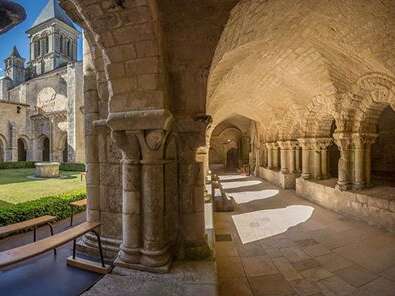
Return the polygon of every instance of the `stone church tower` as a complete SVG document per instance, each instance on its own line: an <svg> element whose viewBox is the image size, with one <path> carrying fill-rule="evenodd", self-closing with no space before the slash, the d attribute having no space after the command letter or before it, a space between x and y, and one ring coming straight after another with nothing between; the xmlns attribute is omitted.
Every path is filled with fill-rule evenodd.
<svg viewBox="0 0 395 296"><path fill-rule="evenodd" d="M69 62L73 62L77 60L77 46L78 32L70 18L65 13L56 0L50 0L44 8L29 30L26 33L28 34L30 42L30 59L29 66L32 76L40 75L48 72L65 65Z"/></svg>
<svg viewBox="0 0 395 296"><path fill-rule="evenodd" d="M25 81L25 59L21 57L15 45L10 55L6 60L5 58L5 64L6 76L10 78L12 80L13 86L15 86Z"/></svg>

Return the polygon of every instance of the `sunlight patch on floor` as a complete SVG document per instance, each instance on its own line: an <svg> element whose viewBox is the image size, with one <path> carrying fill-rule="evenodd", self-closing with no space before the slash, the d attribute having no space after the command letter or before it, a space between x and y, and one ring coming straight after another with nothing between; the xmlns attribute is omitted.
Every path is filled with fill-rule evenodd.
<svg viewBox="0 0 395 296"><path fill-rule="evenodd" d="M250 176L242 175L220 175L219 178L221 180L225 180L229 181L230 180L234 180L247 178Z"/></svg>
<svg viewBox="0 0 395 296"><path fill-rule="evenodd" d="M248 181L241 181L229 182L225 182L221 183L223 189L234 189L242 187L259 185L262 184L262 181L256 180L252 180Z"/></svg>
<svg viewBox="0 0 395 296"><path fill-rule="evenodd" d="M276 196L279 192L279 190L260 190L258 191L246 191L242 192L228 193L227 195L231 196L237 204L241 204L250 202L258 200L262 200L270 198Z"/></svg>
<svg viewBox="0 0 395 296"><path fill-rule="evenodd" d="M241 240L243 244L256 241L283 233L291 227L295 226L308 220L312 215L314 208L309 206L299 205L294 205L283 208L258 211L231 216L236 227Z"/></svg>

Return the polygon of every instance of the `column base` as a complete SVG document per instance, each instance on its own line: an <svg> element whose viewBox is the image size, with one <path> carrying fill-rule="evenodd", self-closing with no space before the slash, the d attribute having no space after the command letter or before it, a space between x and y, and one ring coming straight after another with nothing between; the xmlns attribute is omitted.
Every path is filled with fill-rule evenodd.
<svg viewBox="0 0 395 296"><path fill-rule="evenodd" d="M171 270L170 269L172 263L172 259L167 263L165 265L159 266L147 266L142 264L136 263L128 263L123 261L118 257L117 257L114 263L117 266L129 269L132 269L141 271L145 271L155 273L167 273Z"/></svg>
<svg viewBox="0 0 395 296"><path fill-rule="evenodd" d="M351 184L343 183L337 183L335 187L335 189L339 190L340 191L347 191L351 189L352 187L352 185Z"/></svg>
<svg viewBox="0 0 395 296"><path fill-rule="evenodd" d="M365 188L366 187L365 183L355 183L352 185L352 189L355 190L361 190Z"/></svg>
<svg viewBox="0 0 395 296"><path fill-rule="evenodd" d="M306 180L311 178L311 174L309 173L302 173L301 176L303 179L307 179Z"/></svg>
<svg viewBox="0 0 395 296"><path fill-rule="evenodd" d="M77 243L77 250L83 253L97 257L99 257L99 253L97 239L95 235L88 233L81 238ZM103 254L105 258L111 259L111 260L117 257L120 249L121 240L112 239L104 237L101 237L101 241L103 250Z"/></svg>

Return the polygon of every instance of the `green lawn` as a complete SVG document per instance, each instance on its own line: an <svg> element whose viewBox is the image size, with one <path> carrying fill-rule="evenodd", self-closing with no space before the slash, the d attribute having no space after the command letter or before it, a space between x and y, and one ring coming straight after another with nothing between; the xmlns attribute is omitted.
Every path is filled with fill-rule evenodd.
<svg viewBox="0 0 395 296"><path fill-rule="evenodd" d="M38 199L42 197L64 193L78 192L85 191L85 180L81 181L79 172L62 171L61 174L66 177L63 179L49 179L39 180L29 179L28 176L32 176L34 172L34 169L4 169L0 171L0 206L8 204L15 204L27 201Z"/></svg>

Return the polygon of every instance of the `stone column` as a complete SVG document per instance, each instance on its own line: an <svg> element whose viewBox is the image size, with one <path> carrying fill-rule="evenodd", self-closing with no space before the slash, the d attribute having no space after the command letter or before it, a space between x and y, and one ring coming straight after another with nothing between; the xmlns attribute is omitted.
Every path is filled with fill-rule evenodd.
<svg viewBox="0 0 395 296"><path fill-rule="evenodd" d="M305 179L310 179L311 177L311 172L310 157L312 146L311 139L305 138L301 139L298 139L298 141L300 145L302 148L302 177Z"/></svg>
<svg viewBox="0 0 395 296"><path fill-rule="evenodd" d="M284 174L288 174L289 172L288 163L288 159L289 147L288 142L284 141L278 141L277 144L279 145L280 149L280 156L281 172Z"/></svg>
<svg viewBox="0 0 395 296"><path fill-rule="evenodd" d="M313 174L313 178L317 180L320 180L322 175L321 174L321 152L320 139L312 139L312 148L313 164L313 168L312 172Z"/></svg>
<svg viewBox="0 0 395 296"><path fill-rule="evenodd" d="M122 195L122 211L123 239L120 248L119 256L117 260L117 264L123 266L128 266L140 263L140 249L142 246L142 239L141 226L142 218L141 214L142 210L141 193L140 155L140 148L136 133L130 132L119 131L112 133L112 137L118 146L122 151L123 156L121 161L122 167L122 186L123 190Z"/></svg>
<svg viewBox="0 0 395 296"><path fill-rule="evenodd" d="M266 143L267 151L267 168L269 169L273 169L273 157L272 159L273 154L272 147L272 143Z"/></svg>
<svg viewBox="0 0 395 296"><path fill-rule="evenodd" d="M273 144L272 142L272 165L274 169L278 169L279 167L279 152L278 154L279 147L278 143L274 142Z"/></svg>
<svg viewBox="0 0 395 296"><path fill-rule="evenodd" d="M329 163L328 154L328 148L332 143L332 139L330 138L325 138L327 139L322 139L321 144L321 163L322 179L328 179L329 177L329 172L328 161Z"/></svg>
<svg viewBox="0 0 395 296"><path fill-rule="evenodd" d="M296 164L296 154L298 146L298 142L296 141L288 141L289 150L288 151L289 168L289 172L293 174L295 174L297 173Z"/></svg>
<svg viewBox="0 0 395 296"><path fill-rule="evenodd" d="M300 147L298 142L296 143L295 152L295 161L296 173L298 174L301 172L300 167L301 165L300 160L301 162L300 157Z"/></svg>
<svg viewBox="0 0 395 296"><path fill-rule="evenodd" d="M335 141L339 148L340 152L340 157L338 167L338 180L336 188L342 191L349 190L351 186L352 182L351 177L352 176L351 171L352 170L351 166L352 138L351 134L347 133L336 133L332 136L334 136Z"/></svg>

